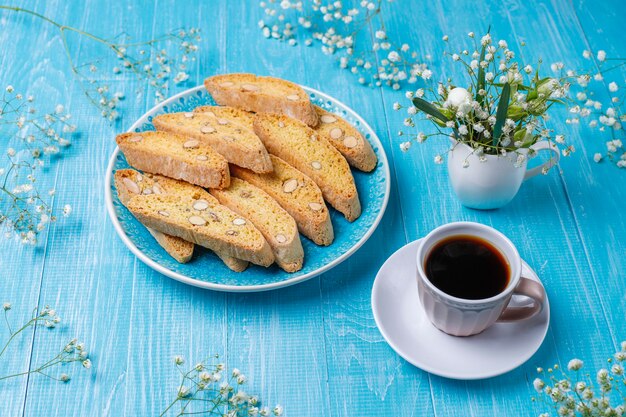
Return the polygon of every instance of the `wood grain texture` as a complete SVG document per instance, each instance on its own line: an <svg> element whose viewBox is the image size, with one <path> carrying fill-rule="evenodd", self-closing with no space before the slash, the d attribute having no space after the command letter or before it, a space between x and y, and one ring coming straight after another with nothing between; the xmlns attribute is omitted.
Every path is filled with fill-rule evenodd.
<svg viewBox="0 0 626 417"><path fill-rule="evenodd" d="M126 31L135 39L149 39L171 29L198 25L202 30L201 51L190 72L189 86L199 84L206 75L239 71L278 76L325 91L352 107L372 125L383 143L392 169L392 194L385 217L372 238L354 256L323 276L293 287L267 293L235 295L194 289L161 276L136 260L117 237L104 208L104 172L116 135L153 105L152 92L131 77L110 81L115 88L128 92L122 121L111 126L94 113L70 74L56 29L23 15L0 13L0 82L37 95L41 108L52 108L59 102L66 104L83 133L60 164L52 166L41 187L57 189L56 205L72 204L74 215L42 236L36 250L0 240L0 299L14 302L14 323L22 321L36 304L56 306L65 324L52 332L42 328L26 333L0 363L0 374L26 369L47 359L72 336L85 340L94 362L93 372L68 366L72 381L65 386L37 375L0 383L0 416L155 416L174 398L179 379L171 358L182 353L190 365L213 353L221 353L224 362L243 371L251 379L248 391L284 405L288 416L440 416L537 415L541 410L530 403L535 366L547 366L579 355L589 367L601 365L625 335L626 190L623 172L608 163L597 165L590 160L594 152L603 152L605 138L583 126L578 128L564 124L565 111L551 120L551 127L570 136L578 151L548 174L528 181L513 202L499 211L474 211L461 207L449 186L446 169L431 162L448 144L434 139L403 154L398 148L404 114L391 110L393 102L405 100L402 92L359 86L354 77L316 49L265 40L255 24L263 15L256 3L189 2L183 7L171 0L108 3L74 1L23 3L55 19L105 36ZM370 289L380 265L397 249L443 223L460 220L478 221L499 229L513 240L525 260L538 272L547 289L552 309L551 327L542 348L528 363L502 377L465 383L432 376L408 364L390 349L375 326L370 305ZM468 31L484 32L490 24L494 39L506 38L525 61L563 61L574 66L584 48L605 49L610 56L625 56L618 2L513 0L476 2L453 0L426 2L398 1L385 6L384 21L390 36L414 45L420 55L430 54L435 75L459 75L459 67L442 58L442 35L449 34L451 48L464 48ZM86 61L103 53L86 39L71 38L76 60ZM626 71L614 73L614 80L623 81ZM529 44L523 50L515 38ZM9 334L2 327L0 341ZM472 23L471 16L484 16Z"/></svg>

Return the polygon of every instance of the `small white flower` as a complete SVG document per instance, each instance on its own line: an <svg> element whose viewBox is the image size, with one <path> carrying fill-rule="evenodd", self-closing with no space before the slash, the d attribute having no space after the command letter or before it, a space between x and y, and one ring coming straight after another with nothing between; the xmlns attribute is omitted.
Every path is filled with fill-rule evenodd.
<svg viewBox="0 0 626 417"><path fill-rule="evenodd" d="M395 51L391 51L388 55L388 57L389 61L394 62L399 62L401 59L399 54Z"/></svg>
<svg viewBox="0 0 626 417"><path fill-rule="evenodd" d="M9 302L4 302L3 305L3 310L6 311L10 310L12 308L12 304Z"/></svg>
<svg viewBox="0 0 626 417"><path fill-rule="evenodd" d="M379 30L375 32L375 35L376 39L380 39L381 40L386 38L386 34L385 31Z"/></svg>
<svg viewBox="0 0 626 417"><path fill-rule="evenodd" d="M400 110L402 107L399 102L394 102L393 105L393 109L396 110Z"/></svg>
<svg viewBox="0 0 626 417"><path fill-rule="evenodd" d="M618 91L618 86L616 82L611 82L608 87L609 87L609 91L614 92Z"/></svg>
<svg viewBox="0 0 626 417"><path fill-rule="evenodd" d="M602 154L598 153L595 153L593 157L593 160L597 163L599 163L602 159L603 158Z"/></svg>
<svg viewBox="0 0 626 417"><path fill-rule="evenodd" d="M92 364L90 359L87 359L83 361L82 364L84 368L89 369L91 368Z"/></svg>
<svg viewBox="0 0 626 417"><path fill-rule="evenodd" d="M589 59L591 56L591 51L587 50L584 50L582 55L583 55L584 58Z"/></svg>
<svg viewBox="0 0 626 417"><path fill-rule="evenodd" d="M174 357L174 363L177 365L181 365L185 363L185 361L184 357L178 355Z"/></svg>
<svg viewBox="0 0 626 417"><path fill-rule="evenodd" d="M432 75L432 71L431 71L427 69L423 71L421 77L425 80L426 80L430 79Z"/></svg>
<svg viewBox="0 0 626 417"><path fill-rule="evenodd" d="M463 125L461 125L460 127L459 125L458 131L460 135L464 136L468 134L468 130L467 126Z"/></svg>
<svg viewBox="0 0 626 417"><path fill-rule="evenodd" d="M189 79L189 75L185 72L181 72L183 71L179 72L178 73L174 78L174 82L177 84L181 83Z"/></svg>
<svg viewBox="0 0 626 417"><path fill-rule="evenodd" d="M434 158L434 162L437 164L442 164L443 162L443 157L440 155L436 155Z"/></svg>
<svg viewBox="0 0 626 417"><path fill-rule="evenodd" d="M284 410L282 406L280 405L276 405L272 411L275 416L279 417L283 414Z"/></svg>
<svg viewBox="0 0 626 417"><path fill-rule="evenodd" d="M535 378L533 382L533 386L534 388L537 392L541 392L545 386L545 383L539 378Z"/></svg>
<svg viewBox="0 0 626 417"><path fill-rule="evenodd" d="M405 141L407 142L403 142L400 144L400 148L402 152L406 152L410 149L411 145L412 145L410 141Z"/></svg>
<svg viewBox="0 0 626 417"><path fill-rule="evenodd" d="M448 106L457 109L464 104L468 104L472 101L472 96L469 91L464 88L460 87L456 87L451 90L448 94L447 100L445 102Z"/></svg>
<svg viewBox="0 0 626 417"><path fill-rule="evenodd" d="M184 398L190 395L190 390L188 387L184 386L180 386L178 390L177 394L179 398Z"/></svg>
<svg viewBox="0 0 626 417"><path fill-rule="evenodd" d="M6 92L8 93L12 93L14 91L14 87L12 85L8 85L6 88Z"/></svg>
<svg viewBox="0 0 626 417"><path fill-rule="evenodd" d="M599 50L597 54L597 57L598 61L602 62L605 61L606 57L606 52L603 50Z"/></svg>
<svg viewBox="0 0 626 417"><path fill-rule="evenodd" d="M64 382L68 382L70 379L69 375L68 375L64 373L62 374L61 374L59 378L60 380L60 381Z"/></svg>
<svg viewBox="0 0 626 417"><path fill-rule="evenodd" d="M70 215L72 211L72 207L68 204L66 204L63 208L63 215L66 217Z"/></svg>
<svg viewBox="0 0 626 417"><path fill-rule="evenodd" d="M616 375L623 375L624 372L624 368L619 364L614 364L611 368L611 372Z"/></svg>
<svg viewBox="0 0 626 417"><path fill-rule="evenodd" d="M583 362L579 359L573 359L571 360L570 360L567 367L568 367L568 370L572 371L576 371L580 370L583 366Z"/></svg>

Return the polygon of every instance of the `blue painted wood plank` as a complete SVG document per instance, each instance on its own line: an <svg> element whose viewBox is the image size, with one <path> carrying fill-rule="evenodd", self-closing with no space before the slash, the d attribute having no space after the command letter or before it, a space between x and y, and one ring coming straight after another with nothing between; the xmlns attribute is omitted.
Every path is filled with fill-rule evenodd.
<svg viewBox="0 0 626 417"><path fill-rule="evenodd" d="M175 27L199 25L205 33L199 60L191 76L198 83L209 73L244 70L282 76L333 94L363 115L377 130L389 155L395 176L389 210L375 236L351 259L320 278L295 287L264 294L228 295L192 289L155 273L136 260L116 236L104 209L102 175L80 176L77 172L102 171L114 146L113 137L152 105L151 95L128 95L126 116L118 126L111 126L95 117L68 75L62 56L51 53L59 46L49 29L18 16L6 23L27 34L19 46L6 41L6 30L0 34L5 82L24 73L23 86L35 86L51 107L64 96L76 119L89 122L82 139L50 179L75 210L74 218L52 230L41 252L31 252L0 242L3 252L19 256L0 258L0 265L8 278L0 283L0 293L20 305L31 305L40 300L60 306L67 327L34 335L33 364L47 357L50 348L77 334L86 341L94 358L95 373L75 372L69 387L36 377L29 381L24 415L156 415L173 396L178 382L171 358L180 352L193 361L215 351L226 353L225 361L245 371L251 379L250 391L285 405L290 415L380 415L382 409L390 415L534 415L538 412L530 405L532 369L580 354L580 341L586 341L585 358L590 365L600 365L623 331L624 191L615 179L614 166L589 164L589 156L598 149L586 139L593 133L571 129L555 117L554 128L568 130L580 151L562 164L563 175L554 172L525 184L513 204L496 212L477 212L462 208L452 194L444 168L433 165L432 156L447 146L433 141L402 155L395 132L401 128L403 116L390 111L392 102L402 100L402 93L364 88L314 48L292 47L263 39L256 27L262 11L254 4L202 4L181 8L168 1L138 5L114 4L105 6L90 1L34 4L51 16L98 33L128 31L141 40ZM511 237L526 260L538 270L547 287L553 310L552 329L540 352L525 366L503 377L479 382L458 382L431 376L405 363L384 342L374 325L369 304L370 287L379 266L394 250L440 224L455 220L474 220L495 226ZM572 54L595 42L614 54L625 55L618 44L619 22L611 9L584 3L500 2L473 3L459 0L418 4L406 1L386 5L386 22L391 36L410 40L422 55L432 53L434 70L457 76L459 70L440 60L442 34L450 34L452 44L460 46L467 32L484 30L491 22L494 36L526 39L525 58L574 59ZM0 390L3 410L11 415L21 415L27 383L23 380ZM29 364L32 333L18 348L21 353L11 358L11 367ZM95 51L86 42L76 41L78 58L91 56ZM130 92L141 87L127 78L116 85ZM36 60L19 59L25 49L37 51ZM466 16L486 16L474 25ZM585 33L577 27L575 9Z"/></svg>

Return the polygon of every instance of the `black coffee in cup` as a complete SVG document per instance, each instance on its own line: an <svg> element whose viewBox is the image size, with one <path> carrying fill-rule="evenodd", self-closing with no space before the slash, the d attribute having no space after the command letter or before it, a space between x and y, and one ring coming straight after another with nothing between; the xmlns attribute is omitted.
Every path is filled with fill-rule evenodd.
<svg viewBox="0 0 626 417"><path fill-rule="evenodd" d="M424 268L427 278L435 287L449 295L462 299L477 300L489 298L502 292L508 285L510 274L509 263L501 252L489 242L478 237L466 235L449 236L437 243L430 251L426 258Z"/></svg>

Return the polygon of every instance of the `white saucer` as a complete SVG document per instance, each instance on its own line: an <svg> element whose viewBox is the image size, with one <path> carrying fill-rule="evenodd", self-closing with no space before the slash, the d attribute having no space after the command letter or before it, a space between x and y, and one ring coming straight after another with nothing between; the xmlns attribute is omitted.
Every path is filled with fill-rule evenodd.
<svg viewBox="0 0 626 417"><path fill-rule="evenodd" d="M419 240L410 243L398 250L386 261L377 274L372 291L372 309L377 326L388 343L399 355L412 364L430 373L449 378L466 380L488 378L511 371L525 362L536 352L542 343L548 330L550 318L550 310L547 296L542 313L529 319L512 323L497 323L480 334L468 337L456 337L443 333L432 325L422 309L418 296L415 261ZM526 277L540 282L538 275L522 260L523 267L522 274ZM512 305L527 301L523 297L513 296Z"/></svg>

